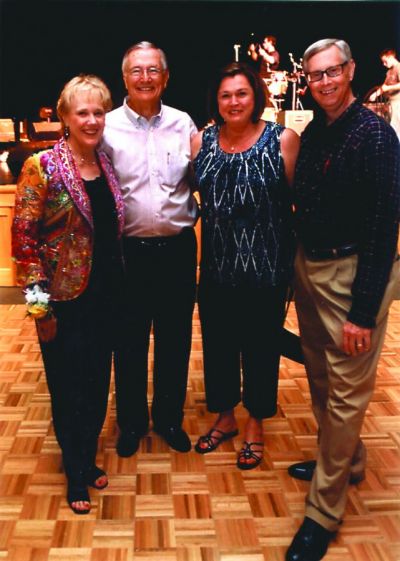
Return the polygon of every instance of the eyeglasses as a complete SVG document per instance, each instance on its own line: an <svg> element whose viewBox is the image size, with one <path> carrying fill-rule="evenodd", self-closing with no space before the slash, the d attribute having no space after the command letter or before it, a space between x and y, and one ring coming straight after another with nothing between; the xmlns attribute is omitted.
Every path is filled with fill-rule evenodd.
<svg viewBox="0 0 400 561"><path fill-rule="evenodd" d="M128 74L136 78L143 76L146 73L153 78L158 76L162 71L160 68L156 67L143 68L141 67L134 67L128 70Z"/></svg>
<svg viewBox="0 0 400 561"><path fill-rule="evenodd" d="M306 73L306 77L308 82L314 82L322 80L325 73L329 77L336 77L342 74L344 67L348 62L348 61L343 62L343 63L330 67L325 70L320 70Z"/></svg>

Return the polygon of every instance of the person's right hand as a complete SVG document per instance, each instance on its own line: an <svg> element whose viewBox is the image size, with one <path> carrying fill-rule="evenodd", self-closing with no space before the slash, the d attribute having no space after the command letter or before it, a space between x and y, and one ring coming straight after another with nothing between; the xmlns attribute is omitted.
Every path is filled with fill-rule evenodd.
<svg viewBox="0 0 400 561"><path fill-rule="evenodd" d="M57 332L57 319L53 314L52 316L36 320L36 323L38 335L41 342L48 342L52 341L55 337Z"/></svg>
<svg viewBox="0 0 400 561"><path fill-rule="evenodd" d="M369 101L374 102L376 101L378 97L382 95L383 91L382 87L381 87L371 94L369 98Z"/></svg>

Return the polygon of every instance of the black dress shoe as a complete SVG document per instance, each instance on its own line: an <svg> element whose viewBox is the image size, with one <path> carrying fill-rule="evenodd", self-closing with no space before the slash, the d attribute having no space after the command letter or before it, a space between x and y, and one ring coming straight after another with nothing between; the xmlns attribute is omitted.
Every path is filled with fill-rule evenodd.
<svg viewBox="0 0 400 561"><path fill-rule="evenodd" d="M191 450L191 442L186 432L182 428L178 427L172 427L162 428L154 427L154 431L162 437L168 444L172 448L177 451L182 452L187 452Z"/></svg>
<svg viewBox="0 0 400 561"><path fill-rule="evenodd" d="M329 543L335 535L335 533L329 531L313 520L307 517L306 516L300 528L296 534L289 548L286 553L285 561L318 561L323 558L328 548Z"/></svg>
<svg viewBox="0 0 400 561"><path fill-rule="evenodd" d="M126 432L128 431L122 431L118 439L117 446L116 445L117 454L121 457L129 457L136 453L139 447L141 438L145 435L134 431Z"/></svg>
<svg viewBox="0 0 400 561"><path fill-rule="evenodd" d="M311 481L313 476L316 465L316 461L314 460L307 461L293 464L288 468L289 475L297 479L307 481ZM350 475L350 484L356 484L360 482L365 478L365 474L356 475L352 474L354 475Z"/></svg>
<svg viewBox="0 0 400 561"><path fill-rule="evenodd" d="M316 465L316 460L312 460L308 461L296 463L289 466L288 471L289 475L294 478L306 481L311 481L313 476Z"/></svg>

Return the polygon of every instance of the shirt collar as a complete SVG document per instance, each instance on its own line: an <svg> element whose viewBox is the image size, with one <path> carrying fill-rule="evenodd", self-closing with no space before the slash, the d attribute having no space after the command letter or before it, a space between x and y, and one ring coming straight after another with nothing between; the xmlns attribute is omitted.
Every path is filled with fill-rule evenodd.
<svg viewBox="0 0 400 561"><path fill-rule="evenodd" d="M162 100L160 103L160 110L158 114L152 116L149 120L136 112L128 105L128 96L125 96L123 105L125 113L128 118L137 128L141 128L146 129L150 126L158 127L163 115L164 110Z"/></svg>
<svg viewBox="0 0 400 561"><path fill-rule="evenodd" d="M323 129L327 131L335 131L340 128L348 122L352 117L355 111L357 111L360 105L360 101L356 98L345 110L333 123L327 125L326 121L326 117L325 113L321 109L317 108L315 117L313 121L316 127Z"/></svg>

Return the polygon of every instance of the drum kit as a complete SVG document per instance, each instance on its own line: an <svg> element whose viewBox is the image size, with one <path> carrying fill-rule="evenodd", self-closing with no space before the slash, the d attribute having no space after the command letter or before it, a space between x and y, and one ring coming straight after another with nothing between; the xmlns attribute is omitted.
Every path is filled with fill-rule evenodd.
<svg viewBox="0 0 400 561"><path fill-rule="evenodd" d="M291 72L277 70L270 72L268 77L264 79L267 89L267 106L264 112L264 117L268 120L277 120L277 115L281 111L290 83L292 84L291 94L292 92L291 108L293 111L300 110L304 110L301 99L307 89L307 85L305 81L305 75L302 68L302 58L299 63L294 60L292 53L288 53L293 67ZM383 96L371 96L380 86L375 86L366 93L362 104L390 123L391 119L391 106L387 98Z"/></svg>
<svg viewBox="0 0 400 561"><path fill-rule="evenodd" d="M267 77L263 79L266 85L267 91L267 105L264 112L268 114L267 119L276 121L278 113L282 110L282 106L290 83L292 84L292 95L291 110L304 110L300 97L307 91L307 85L305 82L305 76L302 67L302 59L298 62L295 61L292 53L288 53L292 66L291 72L277 70L269 72ZM233 47L234 51L234 60L238 63L241 45L236 43Z"/></svg>
<svg viewBox="0 0 400 561"><path fill-rule="evenodd" d="M293 67L291 72L278 70L274 71L270 71L269 75L264 79L267 89L268 106L277 113L282 110L282 106L289 88L290 83L292 86L291 91L292 95L291 110L303 110L303 106L300 98L305 92L307 88L305 81L305 76L302 67L302 58L299 63L294 60L292 53L288 53Z"/></svg>

